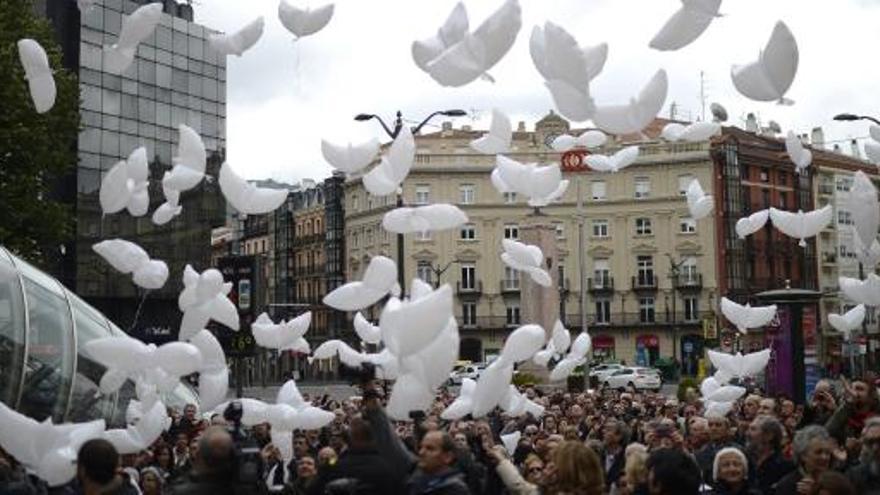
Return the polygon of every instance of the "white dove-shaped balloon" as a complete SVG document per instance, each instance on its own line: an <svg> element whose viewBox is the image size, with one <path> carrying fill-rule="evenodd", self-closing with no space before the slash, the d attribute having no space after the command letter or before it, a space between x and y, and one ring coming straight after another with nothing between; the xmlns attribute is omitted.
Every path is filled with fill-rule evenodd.
<svg viewBox="0 0 880 495"><path fill-rule="evenodd" d="M651 123L662 108L666 98L668 89L668 78L665 70L659 69L644 87L636 98L632 98L628 104L620 105L597 105L592 119L596 127L609 134L622 135L640 132Z"/></svg>
<svg viewBox="0 0 880 495"><path fill-rule="evenodd" d="M708 27L714 18L720 16L719 11L721 0L682 0L682 6L665 24L649 43L650 47L658 50L665 51L677 50L686 46L698 38Z"/></svg>
<svg viewBox="0 0 880 495"><path fill-rule="evenodd" d="M521 10L518 0L506 0L504 4L484 21L473 33L465 32L460 39L450 44L447 48L424 64L426 72L441 85L456 87L465 85L480 77L493 80L487 73L511 48L521 27ZM461 15L454 12L456 26L461 26ZM414 46L414 58L416 50ZM420 65L417 58L416 63Z"/></svg>
<svg viewBox="0 0 880 495"><path fill-rule="evenodd" d="M387 348L396 356L404 358L417 353L437 338L440 333L448 326L451 318L453 319L453 309L452 288L446 283L436 290L425 284L426 293L416 294L414 290L411 300L401 300L395 297L391 297L381 313L379 323L382 333L382 340ZM415 321L419 321L419 331L413 331L411 325Z"/></svg>
<svg viewBox="0 0 880 495"><path fill-rule="evenodd" d="M206 167L207 153L203 141L197 132L184 124L179 124L179 142L177 155L172 158L173 168L163 178L163 187L183 192L196 187L204 177Z"/></svg>
<svg viewBox="0 0 880 495"><path fill-rule="evenodd" d="M560 195L567 187L567 182L563 180L561 170L558 164L538 167L534 164L523 164L502 155L496 155L496 166L490 178L494 187L501 193L515 192L528 198L530 203L536 206L547 203Z"/></svg>
<svg viewBox="0 0 880 495"><path fill-rule="evenodd" d="M734 355L708 350L708 356L714 367L718 369L723 376L733 378L745 378L755 376L762 372L767 365L771 356L771 349L765 349L761 351L744 355L740 353Z"/></svg>
<svg viewBox="0 0 880 495"><path fill-rule="evenodd" d="M866 315L866 308L864 304L860 304L843 314L829 313L828 320L832 327L843 334L845 340L849 340L852 331L861 327Z"/></svg>
<svg viewBox="0 0 880 495"><path fill-rule="evenodd" d="M535 353L533 361L540 366L547 367L550 359L557 355L561 355L568 351L571 344L571 339L570 332L564 326L561 321L557 319L551 333L551 337L548 341L544 349Z"/></svg>
<svg viewBox="0 0 880 495"><path fill-rule="evenodd" d="M734 402L713 402L707 401L704 405L704 412L703 416L708 419L715 418L723 418L727 416L734 407Z"/></svg>
<svg viewBox="0 0 880 495"><path fill-rule="evenodd" d="M166 171L163 177L162 187L164 196L166 201L154 210L152 217L152 222L157 225L163 225L167 223L177 216L182 212L182 207L179 203L180 191L170 187L167 180L171 174L171 171Z"/></svg>
<svg viewBox="0 0 880 495"><path fill-rule="evenodd" d="M397 273L397 267L394 261L384 256L374 256L365 271L362 281L349 282L333 290L324 297L323 303L329 306L342 311L356 311L367 307L377 302L392 290L396 283Z"/></svg>
<svg viewBox="0 0 880 495"><path fill-rule="evenodd" d="M104 70L113 74L121 74L129 67L134 60L138 45L150 37L161 19L163 6L159 1L141 6L130 15L123 18L120 33L116 44L104 49Z"/></svg>
<svg viewBox="0 0 880 495"><path fill-rule="evenodd" d="M568 134L564 134L557 137L552 141L551 146L555 151L564 152L576 147L595 148L602 146L607 140L607 136L602 132L598 130L589 130L584 132L577 137L572 136Z"/></svg>
<svg viewBox="0 0 880 495"><path fill-rule="evenodd" d="M877 196L877 190L870 179L861 171L857 171L853 178L853 184L846 199L847 207L852 215L855 232L860 241L860 246L870 246L876 241L878 229L880 229L880 203Z"/></svg>
<svg viewBox="0 0 880 495"><path fill-rule="evenodd" d="M672 123L665 125L661 132L661 136L668 141L678 141L695 142L704 141L721 132L721 124L713 122L696 122L688 125L684 125L679 123Z"/></svg>
<svg viewBox="0 0 880 495"><path fill-rule="evenodd" d="M498 359L505 364L512 364L522 362L530 359L541 349L545 342L546 338L546 332L541 326L533 324L528 324L519 327L512 332L505 341L502 351Z"/></svg>
<svg viewBox="0 0 880 495"><path fill-rule="evenodd" d="M76 461L79 449L86 441L101 437L105 428L104 419L83 423L53 424L50 418L41 423L12 409L0 401L0 447L41 479L45 481L53 488L70 482L76 475Z"/></svg>
<svg viewBox="0 0 880 495"><path fill-rule="evenodd" d="M411 130L408 126L403 126L391 145L386 155L381 158L380 163L363 177L363 183L368 192L375 196L383 196L395 193L409 173L415 158L415 142Z"/></svg>
<svg viewBox="0 0 880 495"><path fill-rule="evenodd" d="M794 104L791 100L784 98L794 79L798 67L799 55L796 40L788 28L783 22L779 21L775 26L772 34L764 50L760 52L758 60L745 65L734 65L731 70L731 75L734 85L738 92L750 99L758 101L776 101L781 104Z"/></svg>
<svg viewBox="0 0 880 495"><path fill-rule="evenodd" d="M456 206L449 204L434 204L418 207L400 207L386 213L383 218L383 228L390 232L401 234L417 232L428 232L446 230L458 227L464 224L469 220L467 214Z"/></svg>
<svg viewBox="0 0 880 495"><path fill-rule="evenodd" d="M237 175L231 168L228 163L224 162L220 169L218 182L223 195L229 203L238 211L247 215L258 215L272 212L282 205L287 198L288 194L288 189L280 189L260 188Z"/></svg>
<svg viewBox="0 0 880 495"><path fill-rule="evenodd" d="M120 455L134 454L149 448L164 431L168 418L166 406L160 401L156 401L146 411L140 410L137 421L123 429L109 429L103 432L103 438L113 444ZM130 402L138 402L134 400Z"/></svg>
<svg viewBox="0 0 880 495"><path fill-rule="evenodd" d="M537 246L529 245L510 239L503 239L502 244L504 251L500 256L504 264L516 270L527 273L534 282L544 287L550 287L552 284L552 280L548 272L542 268L544 262L542 250Z"/></svg>
<svg viewBox="0 0 880 495"><path fill-rule="evenodd" d="M579 366L586 362L586 357L589 353L592 347L592 341L590 335L586 332L582 332L575 339L570 348L569 352L552 370L549 377L550 381L557 381L565 379Z"/></svg>
<svg viewBox="0 0 880 495"><path fill-rule="evenodd" d="M716 403L725 403L735 401L746 394L746 388L732 385L722 385L717 382L713 376L706 378L701 386L701 392L704 401Z"/></svg>
<svg viewBox="0 0 880 495"><path fill-rule="evenodd" d="M505 435L500 435L500 438L505 449L508 453L508 455L512 457L515 453L522 435L520 431L516 431Z"/></svg>
<svg viewBox="0 0 880 495"><path fill-rule="evenodd" d="M473 406L473 393L476 387L476 382L472 379L463 377L458 397L441 413L441 418L445 420L457 420L471 413Z"/></svg>
<svg viewBox="0 0 880 495"><path fill-rule="evenodd" d="M871 139L869 139L865 142L864 147L867 159L876 165L880 166L880 126L876 125L871 125L869 128L869 134Z"/></svg>
<svg viewBox="0 0 880 495"><path fill-rule="evenodd" d="M126 209L134 217L146 215L149 205L148 181L149 175L149 168L145 147L139 147L130 154L127 160L122 160L112 167L102 181L101 188L99 194L99 200L104 214L111 214Z"/></svg>
<svg viewBox="0 0 880 495"><path fill-rule="evenodd" d="M610 156L599 154L593 154L587 155L584 159L585 164L592 169L601 172L611 172L615 173L632 164L636 161L639 155L639 146L626 146Z"/></svg>
<svg viewBox="0 0 880 495"><path fill-rule="evenodd" d="M812 163L812 154L810 150L806 149L798 136L793 131L789 131L786 138L785 143L786 151L790 159L795 166L797 173L801 173Z"/></svg>
<svg viewBox="0 0 880 495"><path fill-rule="evenodd" d="M209 330L201 330L188 341L198 349L202 357L202 364L199 369L198 392L201 407L205 410L211 410L227 399L229 371L224 351L214 335Z"/></svg>
<svg viewBox="0 0 880 495"><path fill-rule="evenodd" d="M739 331L745 334L748 329L763 327L771 322L776 314L777 309L776 305L753 307L749 304L741 305L732 301L725 297L721 298L721 308L722 312L727 319L736 326Z"/></svg>
<svg viewBox="0 0 880 495"><path fill-rule="evenodd" d="M696 220L704 218L710 214L714 208L714 197L710 195L706 195L697 179L694 179L689 185L686 194L687 205L691 216Z"/></svg>
<svg viewBox="0 0 880 495"><path fill-rule="evenodd" d="M197 347L185 342L171 342L158 346L145 344L135 339L124 337L105 337L89 341L84 347L87 354L95 361L106 367L105 378L101 379L102 393L112 393L122 385L122 380L118 380L120 375L133 380L140 378L155 385L160 385L155 378L155 369L161 370L162 381L169 383L166 389L176 387L179 377L191 374L199 370L202 364L202 357Z"/></svg>
<svg viewBox="0 0 880 495"><path fill-rule="evenodd" d="M308 311L288 321L277 324L273 323L266 312L261 313L251 326L255 342L259 345L266 348L283 350L294 346L301 345L300 341L308 329L311 322L311 312Z"/></svg>
<svg viewBox="0 0 880 495"><path fill-rule="evenodd" d="M463 3L459 1L453 9L444 24L438 30L436 35L422 40L414 41L411 48L413 58L417 66L424 71L428 71L428 64L453 45L463 40L469 29L469 24L467 12Z"/></svg>
<svg viewBox="0 0 880 495"><path fill-rule="evenodd" d="M477 380L472 397L472 409L471 414L475 417L481 417L486 415L499 405L509 391L509 387L513 373L513 365L509 363L496 359L481 373Z"/></svg>
<svg viewBox="0 0 880 495"><path fill-rule="evenodd" d="M132 273L134 284L146 289L158 289L163 287L169 276L168 268L165 262L158 260L152 260L146 252L141 247L134 243L120 239L104 240L92 246L93 250L101 256L117 270L124 274Z"/></svg>
<svg viewBox="0 0 880 495"><path fill-rule="evenodd" d="M366 142L355 145L351 143L347 145L337 145L322 139L321 148L324 159L334 168L348 174L352 174L361 170L373 162L378 153L380 145L379 140L374 138Z"/></svg>
<svg viewBox="0 0 880 495"><path fill-rule="evenodd" d="M492 120L489 131L481 137L470 142L470 147L479 152L485 154L495 154L509 152L512 138L512 127L509 117L497 109L493 109L492 114Z"/></svg>
<svg viewBox="0 0 880 495"><path fill-rule="evenodd" d="M368 344L378 344L381 340L381 331L379 327L370 323L362 314L360 311L355 316L353 323L355 331L359 338L364 342Z"/></svg>
<svg viewBox="0 0 880 495"><path fill-rule="evenodd" d="M851 300L857 303L873 307L880 306L880 277L873 273L868 273L864 281L855 278L843 277L839 277L839 286L844 295Z"/></svg>
<svg viewBox="0 0 880 495"><path fill-rule="evenodd" d="M770 217L775 227L785 234L791 237L800 239L799 246L806 247L806 238L815 236L830 224L833 218L833 210L831 205L826 205L825 207L805 213L800 210L796 213L770 208Z"/></svg>
<svg viewBox="0 0 880 495"><path fill-rule="evenodd" d="M298 38L311 35L316 33L325 27L331 19L334 13L334 4L327 4L314 9L308 8L299 8L290 4L285 0L281 0L279 4L278 13L279 19L284 27Z"/></svg>
<svg viewBox="0 0 880 495"><path fill-rule="evenodd" d="M763 228L769 218L770 212L768 208L754 213L746 217L740 218L735 225L735 229L738 236L742 239L758 231Z"/></svg>
<svg viewBox="0 0 880 495"><path fill-rule="evenodd" d="M20 39L17 44L20 62L25 72L25 78L27 79L31 98L38 113L44 113L50 110L54 105L56 97L56 87L53 75L46 52L38 42L32 39Z"/></svg>
<svg viewBox="0 0 880 495"><path fill-rule="evenodd" d="M246 25L236 32L232 34L213 34L208 37L208 43L214 50L223 55L233 55L240 56L246 51L256 44L262 35L264 30L264 18L260 16Z"/></svg>
<svg viewBox="0 0 880 495"><path fill-rule="evenodd" d="M222 275L217 269L207 269L200 274L189 265L184 268L183 278L184 288L178 299L179 308L183 313L179 336L180 340L186 340L195 335L205 327L209 320L214 320L236 331L240 328L240 320L237 308L227 297L232 288L232 283L224 283Z"/></svg>

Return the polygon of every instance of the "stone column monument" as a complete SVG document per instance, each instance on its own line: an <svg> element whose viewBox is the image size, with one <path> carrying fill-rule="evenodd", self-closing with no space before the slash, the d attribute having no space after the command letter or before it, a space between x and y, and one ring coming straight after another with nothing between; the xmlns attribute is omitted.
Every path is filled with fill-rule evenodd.
<svg viewBox="0 0 880 495"><path fill-rule="evenodd" d="M559 302L558 275L557 233L555 227L543 213L536 211L526 216L524 224L520 224L519 231L520 242L530 245L535 245L542 250L544 257L543 268L548 271L552 281L551 287L544 287L533 282L527 274L521 274L521 300L520 304L521 320L522 324L537 324L543 327L549 339L554 323L559 317L560 300ZM537 366L530 360L520 365L519 369L523 371L546 379L548 373L545 368Z"/></svg>

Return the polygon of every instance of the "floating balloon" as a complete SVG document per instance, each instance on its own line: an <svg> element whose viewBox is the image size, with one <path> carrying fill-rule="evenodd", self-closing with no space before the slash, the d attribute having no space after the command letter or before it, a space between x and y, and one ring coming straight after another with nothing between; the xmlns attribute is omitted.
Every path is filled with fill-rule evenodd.
<svg viewBox="0 0 880 495"><path fill-rule="evenodd" d="M279 4L278 16L283 26L298 38L314 34L321 30L328 24L332 17L334 12L334 4L327 4L314 9L308 8L301 9L290 4L285 0L281 0Z"/></svg>
<svg viewBox="0 0 880 495"><path fill-rule="evenodd" d="M176 386L177 378L199 371L202 365L202 358L198 348L185 342L170 342L158 347L144 344L137 340L126 337L107 337L90 340L84 347L87 354L95 361L105 366L108 374L124 373L128 377L134 379L144 376L154 368L160 369L169 377L168 381ZM115 375L113 381L118 381Z"/></svg>
<svg viewBox="0 0 880 495"><path fill-rule="evenodd" d="M521 438L521 431L516 431L509 434L499 436L502 442L502 443L510 456L513 456L515 452Z"/></svg>
<svg viewBox="0 0 880 495"><path fill-rule="evenodd" d="M542 326L531 324L521 326L512 332L506 340L499 359L507 363L517 363L531 359L534 354L539 351L544 344L546 339L546 333Z"/></svg>
<svg viewBox="0 0 880 495"><path fill-rule="evenodd" d="M866 315L866 309L864 304L859 304L842 315L834 313L828 314L828 320L831 326L843 334L846 340L850 340L851 332L861 327Z"/></svg>
<svg viewBox="0 0 880 495"><path fill-rule="evenodd" d="M586 87L602 70L607 59L608 46L605 42L593 47L580 47L576 39L560 26L548 21L543 28L537 26L533 28L530 38L530 55L536 68L546 81L552 81L557 80L566 82L574 88L579 90Z"/></svg>
<svg viewBox="0 0 880 495"><path fill-rule="evenodd" d="M760 230L766 223L769 217L770 212L768 208L754 213L746 217L740 218L737 222L735 228L737 235L742 239Z"/></svg>
<svg viewBox="0 0 880 495"><path fill-rule="evenodd" d="M483 154L495 154L509 152L512 138L512 126L509 118L503 113L497 109L493 109L492 114L492 120L489 131L481 137L470 142L471 148Z"/></svg>
<svg viewBox="0 0 880 495"><path fill-rule="evenodd" d="M415 142L411 131L408 126L403 126L401 130L390 146L387 154L381 158L380 163L363 177L364 186L370 194L377 196L384 196L394 193L408 175L415 158Z"/></svg>
<svg viewBox="0 0 880 495"><path fill-rule="evenodd" d="M139 147L130 154L127 160L120 161L110 169L102 181L99 196L99 200L104 214L111 214L126 209L133 216L141 216L146 214L149 205L148 182L149 169L145 147Z"/></svg>
<svg viewBox="0 0 880 495"><path fill-rule="evenodd" d="M561 354L567 352L571 345L571 338L569 330L565 328L561 321L557 319L554 325L551 335L551 341L555 350Z"/></svg>
<svg viewBox="0 0 880 495"><path fill-rule="evenodd" d="M719 386L719 388L707 396L703 397L710 402L732 402L745 395L746 389L742 387L729 385Z"/></svg>
<svg viewBox="0 0 880 495"><path fill-rule="evenodd" d="M381 331L379 327L370 323L359 311L354 318L354 329L359 338L364 342L368 344L378 344L381 340Z"/></svg>
<svg viewBox="0 0 880 495"><path fill-rule="evenodd" d="M210 320L214 320L234 330L239 330L240 322L237 308L227 297L232 288L232 284L223 282L222 274L216 269L208 269L200 274L189 265L184 268L183 280L184 288L178 299L178 305L183 314L180 330L180 340L186 340L200 332Z"/></svg>
<svg viewBox="0 0 880 495"><path fill-rule="evenodd" d="M209 45L216 51L222 55L232 55L241 56L245 51L254 46L263 34L264 26L264 18L260 16L246 25L238 31L232 34L215 34L209 35L208 40Z"/></svg>
<svg viewBox="0 0 880 495"><path fill-rule="evenodd" d="M466 32L467 26L461 37L425 63L424 68L433 79L444 86L462 86L471 82L481 76L491 80L487 73L511 48L521 27L521 9L517 0L508 0L472 33ZM455 27L455 37L459 34L458 27L462 25L462 19L466 21L466 12L460 13L453 12L450 18ZM422 66L418 57L432 54L432 50L423 51L424 41L419 48L413 47L413 54L418 66Z"/></svg>
<svg viewBox="0 0 880 495"><path fill-rule="evenodd" d="M601 172L617 172L632 164L637 160L639 153L639 146L629 146L623 148L610 156L598 154L593 154L587 155L584 159L585 164L592 169Z"/></svg>
<svg viewBox="0 0 880 495"><path fill-rule="evenodd" d="M873 307L880 306L880 277L873 273L868 273L864 281L852 278L844 277L839 277L839 287L846 297L857 303Z"/></svg>
<svg viewBox="0 0 880 495"><path fill-rule="evenodd" d="M322 428L334 420L335 416L332 412L323 410L304 400L293 380L288 380L279 390L276 400L276 404L285 404L292 407L296 412L296 428L290 428L291 430L296 429L313 430Z"/></svg>
<svg viewBox="0 0 880 495"><path fill-rule="evenodd" d="M441 413L441 418L445 420L457 420L471 413L473 406L473 394L476 386L476 382L469 378L463 378L458 397Z"/></svg>
<svg viewBox="0 0 880 495"><path fill-rule="evenodd" d="M503 239L502 244L505 251L501 254L501 258L504 264L518 271L523 271L529 275L532 281L544 287L550 287L552 284L552 280L548 272L542 268L544 262L543 258L543 254L538 246L527 245L511 239Z"/></svg>
<svg viewBox="0 0 880 495"><path fill-rule="evenodd" d="M130 424L124 429L111 429L104 432L103 437L114 445L119 454L123 455L136 453L149 448L162 433L168 419L166 407L161 401L157 401L146 411L140 410L139 418L135 424Z"/></svg>
<svg viewBox="0 0 880 495"><path fill-rule="evenodd" d="M352 174L361 170L373 162L379 151L380 144L378 140L374 138L366 142L356 145L350 143L344 146L334 144L322 139L321 148L324 159L334 168L348 174Z"/></svg>
<svg viewBox="0 0 880 495"><path fill-rule="evenodd" d="M861 171L857 171L853 178L853 184L847 199L847 206L852 215L855 232L861 242L861 246L871 246L877 237L877 233L880 228L880 204L877 197L877 190L869 178Z"/></svg>
<svg viewBox="0 0 880 495"><path fill-rule="evenodd" d="M54 105L56 97L56 88L52 72L46 52L40 44L32 39L22 39L17 42L20 61L25 72L25 77L28 82L31 98L38 113L44 113L50 110Z"/></svg>
<svg viewBox="0 0 880 495"><path fill-rule="evenodd" d="M180 192L176 190L168 188L163 178L163 191L166 201L155 210L151 218L154 224L161 226L169 222L182 212L182 208L179 204L179 198ZM164 178L170 177L170 172L165 172Z"/></svg>
<svg viewBox="0 0 880 495"><path fill-rule="evenodd" d="M854 236L855 254L859 262L863 264L865 269L869 271L874 271L874 269L880 261L880 243L875 239L867 249L861 242L859 236Z"/></svg>
<svg viewBox="0 0 880 495"><path fill-rule="evenodd" d="M733 406L733 402L706 402L705 408L704 417L711 419L712 418L721 418L726 416L732 410Z"/></svg>
<svg viewBox="0 0 880 495"><path fill-rule="evenodd" d="M587 332L581 332L571 345L569 353L554 367L549 376L550 381L558 381L566 378L579 366L583 365L586 361L586 357L590 352L592 344L590 336Z"/></svg>
<svg viewBox="0 0 880 495"><path fill-rule="evenodd" d="M748 329L762 327L770 323L776 314L777 307L775 305L756 307L751 307L749 304L743 305L738 304L722 296L721 305L722 312L727 319L736 326L739 331L745 334Z"/></svg>
<svg viewBox="0 0 880 495"><path fill-rule="evenodd" d="M721 132L721 124L713 122L696 122L685 126L678 123L672 123L665 125L660 136L669 141L678 141L695 142L704 141Z"/></svg>
<svg viewBox="0 0 880 495"><path fill-rule="evenodd" d="M435 339L447 325L449 320L453 315L453 306L452 289L447 283L419 299L401 301L396 298L391 298L384 308L380 317L380 327L382 331L382 340L390 351L398 357L403 358L415 353L422 349ZM418 326L412 327L417 320Z"/></svg>
<svg viewBox="0 0 880 495"><path fill-rule="evenodd" d="M663 51L677 50L686 46L698 38L708 27L713 19L720 16L719 11L721 0L683 0L683 5L664 25L648 45L652 48Z"/></svg>
<svg viewBox="0 0 880 495"><path fill-rule="evenodd" d="M798 136L793 131L789 131L785 141L786 151L790 159L795 165L797 173L801 173L809 166L812 161L812 155L811 151L806 149Z"/></svg>
<svg viewBox="0 0 880 495"><path fill-rule="evenodd" d="M806 243L805 238L816 236L822 230L832 221L833 215L833 210L831 205L826 205L825 207L805 213L800 210L796 213L770 208L770 217L775 227L788 236L800 239L799 246L806 247Z"/></svg>
<svg viewBox="0 0 880 495"><path fill-rule="evenodd" d="M565 81L556 79L543 82L550 93L555 107L563 117L575 122L585 121L589 119L594 115L596 107L593 99L590 94L588 87L581 88L577 88Z"/></svg>
<svg viewBox="0 0 880 495"><path fill-rule="evenodd" d="M668 79L665 70L661 69L655 74L638 95L629 104L604 106L598 105L592 118L595 125L603 131L610 134L621 135L640 132L651 123L662 108L665 101L668 89Z"/></svg>
<svg viewBox="0 0 880 495"><path fill-rule="evenodd" d="M275 325L266 313L261 313L251 326L251 327L256 344L270 349L281 349L295 344L302 338L308 329L311 322L311 312L307 311L293 319Z"/></svg>
<svg viewBox="0 0 880 495"><path fill-rule="evenodd" d="M163 191L174 190L180 192L190 190L198 185L204 177L207 159L207 153L203 141L196 131L183 124L179 124L179 142L177 156L172 157L173 168L163 176Z"/></svg>
<svg viewBox="0 0 880 495"><path fill-rule="evenodd" d="M469 29L469 24L467 12L463 3L458 2L443 25L438 29L437 34L429 38L413 42L411 50L413 58L417 66L424 71L428 72L428 64L439 56L453 45L463 40Z"/></svg>
<svg viewBox="0 0 880 495"><path fill-rule="evenodd" d="M560 188L565 188L561 170L558 164L539 167L534 164L523 164L502 155L496 155L496 167L492 174L491 178L493 185L500 193L515 192L529 198L529 203L547 203L551 198L560 196Z"/></svg>
<svg viewBox="0 0 880 495"><path fill-rule="evenodd" d="M798 67L799 55L796 40L786 25L780 21L775 26L772 34L764 50L759 53L758 60L745 65L734 65L731 70L731 75L734 85L738 92L750 99L758 101L776 101L780 104L792 105L792 101L784 98L794 79Z"/></svg>
<svg viewBox="0 0 880 495"><path fill-rule="evenodd" d="M222 194L226 199L237 211L249 215L258 215L271 212L281 206L287 198L288 189L279 189L259 188L234 173L228 163L224 162L219 173L219 183Z"/></svg>
<svg viewBox="0 0 880 495"><path fill-rule="evenodd" d="M554 139L550 146L557 151L564 152L576 147L595 148L602 146L606 142L607 137L603 132L596 130L589 130L576 137L566 134L561 135Z"/></svg>
<svg viewBox="0 0 880 495"><path fill-rule="evenodd" d="M417 207L399 207L386 213L383 218L383 228L390 232L402 234L417 232L431 232L451 229L459 227L468 221L468 215L455 205L447 204L434 204Z"/></svg>
<svg viewBox="0 0 880 495"><path fill-rule="evenodd" d="M423 411L429 409L434 399L434 397L427 385L423 383L413 374L405 374L398 377L392 388L386 410L390 418L400 421L405 421L410 419L409 412L419 410Z"/></svg>
<svg viewBox="0 0 880 495"><path fill-rule="evenodd" d="M745 378L755 376L762 372L769 362L771 350L767 349L761 351L744 355L740 353L734 355L708 350L708 356L713 365L720 371L731 377Z"/></svg>
<svg viewBox="0 0 880 495"><path fill-rule="evenodd" d="M493 410L502 400L507 392L513 373L513 366L500 360L496 360L481 373L476 383L473 396L472 415L477 418L484 416Z"/></svg>
<svg viewBox="0 0 880 495"><path fill-rule="evenodd" d="M710 195L706 195L701 186L698 180L694 179L690 184L686 192L686 198L689 212L692 217L696 220L704 218L710 214L714 208L714 197Z"/></svg>
<svg viewBox="0 0 880 495"><path fill-rule="evenodd" d="M147 289L159 289L164 286L169 274L166 263L159 260L151 260L145 251L139 246L131 242L120 239L104 240L92 246L93 250L119 271L123 273L132 273L134 282L137 286Z"/></svg>
<svg viewBox="0 0 880 495"><path fill-rule="evenodd" d="M149 38L153 33L161 18L163 6L161 2L154 2L140 7L122 20L122 25L117 43L105 49L104 56L104 70L117 75L122 73L130 66L134 59L138 45Z"/></svg>
<svg viewBox="0 0 880 495"><path fill-rule="evenodd" d="M350 282L333 290L324 297L323 303L338 310L347 311L356 311L367 307L373 304L390 292L396 283L397 273L397 267L393 260L383 256L374 256L364 273L363 280L359 282Z"/></svg>
<svg viewBox="0 0 880 495"><path fill-rule="evenodd" d="M866 155L869 161L870 161L876 165L880 166L880 143L876 142L877 141L867 140L864 145Z"/></svg>

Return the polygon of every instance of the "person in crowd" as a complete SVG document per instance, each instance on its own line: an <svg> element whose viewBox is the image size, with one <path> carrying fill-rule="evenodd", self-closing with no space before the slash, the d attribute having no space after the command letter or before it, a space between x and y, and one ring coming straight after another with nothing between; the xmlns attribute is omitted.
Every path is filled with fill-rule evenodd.
<svg viewBox="0 0 880 495"><path fill-rule="evenodd" d="M84 495L134 495L138 493L137 489L119 474L119 455L115 447L108 441L100 438L86 441L80 448L77 457L77 480Z"/></svg>
<svg viewBox="0 0 880 495"><path fill-rule="evenodd" d="M837 409L837 401L835 397L833 386L829 380L822 379L817 383L809 403L806 408L802 420L802 424L818 424L825 425Z"/></svg>
<svg viewBox="0 0 880 495"><path fill-rule="evenodd" d="M752 466L751 470L754 474L756 487L763 493L769 493L777 482L789 473L796 467L789 461L782 457L782 444L783 428L781 424L775 417L767 415L758 415L749 426L747 444Z"/></svg>
<svg viewBox="0 0 880 495"><path fill-rule="evenodd" d="M646 462L648 472L648 490L651 495L698 495L701 484L701 474L699 468L692 457L677 449L663 448L652 451Z"/></svg>
<svg viewBox="0 0 880 495"><path fill-rule="evenodd" d="M644 445L639 443L633 443L627 446L625 453L625 462L624 475L617 480L616 491L617 495L643 495L647 493L648 487L648 471L647 467L648 451ZM614 493L613 487L611 492Z"/></svg>
<svg viewBox="0 0 880 495"><path fill-rule="evenodd" d="M872 492L867 492L857 491L850 480L845 476L838 472L829 470L821 474L812 487L808 495L856 495L869 494Z"/></svg>
<svg viewBox="0 0 880 495"><path fill-rule="evenodd" d="M748 461L746 455L737 447L724 447L717 452L713 464L711 482L712 489L710 493L714 495L758 495L758 491L751 488L748 476Z"/></svg>
<svg viewBox="0 0 880 495"><path fill-rule="evenodd" d="M165 481L159 469L155 467L149 466L142 469L140 473L140 482L139 484L142 495L162 495L164 489Z"/></svg>
<svg viewBox="0 0 880 495"><path fill-rule="evenodd" d="M233 494L235 490L235 458L233 438L226 430L218 427L209 427L200 435L198 452L193 462L191 470L170 486L170 495L184 495Z"/></svg>
<svg viewBox="0 0 880 495"><path fill-rule="evenodd" d="M866 421L870 418L880 415L880 403L873 379L865 378L851 381L843 380L844 394L844 400L825 424L828 431L841 445L845 445L848 451L852 452Z"/></svg>
<svg viewBox="0 0 880 495"><path fill-rule="evenodd" d="M293 482L286 485L285 494L298 495L307 495L313 491L312 487L315 483L317 479L318 473L316 461L313 457L307 455L296 460L296 476Z"/></svg>
<svg viewBox="0 0 880 495"><path fill-rule="evenodd" d="M191 468L192 460L189 446L191 441L189 436L184 431L177 431L176 438L171 454L172 454L172 464L171 468L168 472L169 476L173 477L178 473L187 471Z"/></svg>
<svg viewBox="0 0 880 495"><path fill-rule="evenodd" d="M447 434L441 431L429 431L422 439L419 450L418 468L408 480L405 492L410 495L432 494L441 495L466 495L471 493L462 473L452 467L456 457L454 440Z"/></svg>
<svg viewBox="0 0 880 495"><path fill-rule="evenodd" d="M603 469L605 482L611 489L615 486L617 481L622 474L625 466L625 448L629 441L630 432L628 427L623 421L612 418L606 421L602 431L604 458Z"/></svg>
<svg viewBox="0 0 880 495"><path fill-rule="evenodd" d="M866 420L861 436L861 453L858 464L850 468L847 472L847 476L852 483L857 493L869 495L880 495L880 417L873 417Z"/></svg>
<svg viewBox="0 0 880 495"><path fill-rule="evenodd" d="M45 492L44 484L38 479L29 475L23 466L11 456L6 453L1 447L0 449L0 492L12 495L37 495Z"/></svg>
<svg viewBox="0 0 880 495"><path fill-rule="evenodd" d="M775 494L780 495L790 495L811 493L814 485L820 476L831 468L832 450L832 443L831 438L824 426L810 425L798 431L793 440L793 452L797 468L782 478L775 486Z"/></svg>
<svg viewBox="0 0 880 495"><path fill-rule="evenodd" d="M604 476L598 455L581 442L569 441L561 444L553 451L551 463L552 469L546 474L545 489L542 493L553 495L556 494L601 495L605 490Z"/></svg>
<svg viewBox="0 0 880 495"><path fill-rule="evenodd" d="M396 493L400 491L400 486L394 483L394 477L393 472L386 459L382 457L376 448L374 436L369 424L360 417L356 417L351 420L350 427L350 448L336 461L332 463L324 463L319 460L318 478L311 487L309 492L318 495L323 494L331 484L338 487L347 486L356 487L359 493Z"/></svg>

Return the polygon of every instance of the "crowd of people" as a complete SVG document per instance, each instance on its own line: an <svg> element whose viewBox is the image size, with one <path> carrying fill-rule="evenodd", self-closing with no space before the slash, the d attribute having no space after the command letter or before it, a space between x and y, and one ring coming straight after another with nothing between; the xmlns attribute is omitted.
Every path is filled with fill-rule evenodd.
<svg viewBox="0 0 880 495"><path fill-rule="evenodd" d="M320 494L589 494L738 494L819 495L880 494L880 404L873 377L846 382L820 381L807 404L800 405L788 398L764 396L752 389L726 414L706 414L697 390L687 389L678 399L651 392L606 389L572 392L526 387L522 393L546 407L542 416L509 417L498 410L482 419L441 420L441 412L455 397L450 391L441 391L433 408L403 423L390 420L383 410L384 390L378 382L363 383L360 396L341 401L312 396L313 402L335 413L335 420L320 430L292 432L293 455L288 460L274 443L268 423L243 430L226 415L198 416L195 405L188 405L181 414L172 411L173 425L149 450L119 457L110 442L90 440L79 451L76 481L64 487L48 488L0 450L0 494L53 493L179 495L239 493Z"/></svg>

